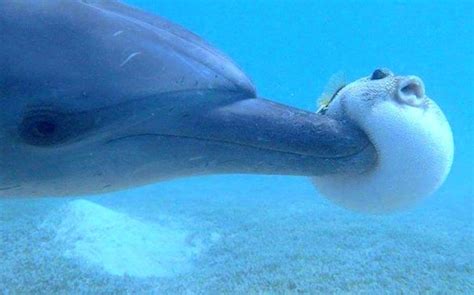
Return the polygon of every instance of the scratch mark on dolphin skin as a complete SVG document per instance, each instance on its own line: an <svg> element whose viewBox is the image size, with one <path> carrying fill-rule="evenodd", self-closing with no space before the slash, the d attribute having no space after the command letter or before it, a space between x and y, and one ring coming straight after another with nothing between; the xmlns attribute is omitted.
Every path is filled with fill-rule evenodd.
<svg viewBox="0 0 474 295"><path fill-rule="evenodd" d="M115 37L118 36L124 32L121 30L116 32L112 35Z"/></svg>
<svg viewBox="0 0 474 295"><path fill-rule="evenodd" d="M123 67L124 66L129 62L135 57L141 54L141 52L135 52L131 54L120 64L120 67Z"/></svg>
<svg viewBox="0 0 474 295"><path fill-rule="evenodd" d="M197 156L199 157L195 157L189 158L189 161L194 161L199 160L205 158L202 156Z"/></svg>
<svg viewBox="0 0 474 295"><path fill-rule="evenodd" d="M21 187L21 185L17 185L13 186L5 187L0 187L0 191L4 191L14 189Z"/></svg>

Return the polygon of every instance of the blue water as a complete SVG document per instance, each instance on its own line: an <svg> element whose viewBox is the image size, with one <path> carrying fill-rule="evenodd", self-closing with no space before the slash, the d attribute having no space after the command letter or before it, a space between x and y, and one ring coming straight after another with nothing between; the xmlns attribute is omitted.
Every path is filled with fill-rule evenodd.
<svg viewBox="0 0 474 295"><path fill-rule="evenodd" d="M38 220L63 207L70 199L8 200L0 204L4 213L0 220L0 293L27 293L240 294L347 294L351 293L374 294L474 294L474 184L473 142L474 52L474 1L308 1L272 0L256 1L178 0L160 1L130 0L126 2L163 16L198 34L236 61L254 82L260 96L308 110L315 110L317 98L332 74L343 70L350 81L368 75L376 68L386 67L401 75L415 74L423 79L429 96L439 104L450 122L455 138L455 158L451 173L442 188L415 208L389 216L366 216L341 209L319 196L306 178L231 175L184 179L113 194L105 197L92 196L88 200L145 222L159 222L162 215L180 224L198 238L190 240L207 244L182 272L164 277L145 277L109 274L99 266L60 255L49 232L38 225Z"/></svg>

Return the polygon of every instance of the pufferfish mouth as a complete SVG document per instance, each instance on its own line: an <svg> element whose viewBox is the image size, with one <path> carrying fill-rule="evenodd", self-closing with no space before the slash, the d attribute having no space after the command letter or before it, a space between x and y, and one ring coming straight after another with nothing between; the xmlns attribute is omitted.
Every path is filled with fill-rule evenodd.
<svg viewBox="0 0 474 295"><path fill-rule="evenodd" d="M416 107L423 105L425 98L425 88L423 83L421 79L415 76L410 76L400 80L396 94L396 97L401 103Z"/></svg>

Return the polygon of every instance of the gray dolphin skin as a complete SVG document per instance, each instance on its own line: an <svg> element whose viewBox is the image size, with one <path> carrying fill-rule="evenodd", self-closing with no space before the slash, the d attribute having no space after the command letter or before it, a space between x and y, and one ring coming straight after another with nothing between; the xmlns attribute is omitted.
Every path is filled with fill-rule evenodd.
<svg viewBox="0 0 474 295"><path fill-rule="evenodd" d="M60 196L102 193L186 176L233 173L296 175L312 176L339 173L356 173L368 170L376 162L376 152L364 133L348 123L335 120L323 115L296 109L257 97L255 88L245 74L227 57L190 32L157 16L149 14L115 1L33 0L0 0L0 197L43 196Z"/></svg>

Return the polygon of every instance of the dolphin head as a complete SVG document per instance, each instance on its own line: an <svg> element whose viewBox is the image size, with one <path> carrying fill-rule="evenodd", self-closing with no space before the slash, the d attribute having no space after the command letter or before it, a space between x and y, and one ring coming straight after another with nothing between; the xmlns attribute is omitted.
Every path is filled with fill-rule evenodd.
<svg viewBox="0 0 474 295"><path fill-rule="evenodd" d="M254 86L241 70L228 58L195 35L165 20L113 1L45 1L19 0L0 3L0 133L0 196L14 196L73 195L105 192L182 176L218 173L250 173L314 175L352 171L364 171L374 163L373 147L360 129L325 116L299 110L257 98Z"/></svg>
<svg viewBox="0 0 474 295"><path fill-rule="evenodd" d="M108 141L121 136L120 131L132 125L139 125L142 117L151 116L173 106L172 99L177 98L185 102L188 93L195 91L237 93L252 97L255 92L252 84L234 63L192 34L159 18L155 18L113 1L3 1L0 5L0 39L2 46L0 53L0 107L2 111L0 118L0 192L10 195L65 194L80 192L96 191L113 185L102 177L116 180L120 174L129 177L124 170L113 172L126 166L117 152L121 147L105 148ZM151 114L143 111L147 107L153 108ZM123 163L112 167L112 163Z"/></svg>

